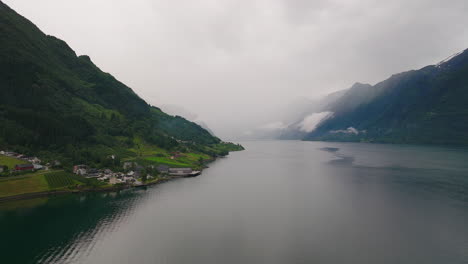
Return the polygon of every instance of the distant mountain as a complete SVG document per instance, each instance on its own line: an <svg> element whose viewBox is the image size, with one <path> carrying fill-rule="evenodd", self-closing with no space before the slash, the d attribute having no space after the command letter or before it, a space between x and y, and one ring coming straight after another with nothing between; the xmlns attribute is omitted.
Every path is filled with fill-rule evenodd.
<svg viewBox="0 0 468 264"><path fill-rule="evenodd" d="M97 160L105 154L118 153L123 156L128 155L130 149L141 143L168 149L183 147L181 142L189 142L191 148L203 151L205 146L221 143L221 140L213 136L204 128L179 116L174 117L166 114L156 107L149 105L129 88L111 75L100 70L88 56L79 56L62 40L44 34L32 23L0 1L0 147L29 153L41 151L43 155L59 155L74 161ZM210 147L210 154L215 155L214 150Z"/></svg>
<svg viewBox="0 0 468 264"><path fill-rule="evenodd" d="M419 70L414 70L394 75L388 79L373 86L366 84L357 83L332 103L316 112L327 111L333 113L321 120L314 130L300 136L303 140L355 141L393 143L442 144L455 144L468 145L468 49L448 59L438 64L425 67Z"/></svg>

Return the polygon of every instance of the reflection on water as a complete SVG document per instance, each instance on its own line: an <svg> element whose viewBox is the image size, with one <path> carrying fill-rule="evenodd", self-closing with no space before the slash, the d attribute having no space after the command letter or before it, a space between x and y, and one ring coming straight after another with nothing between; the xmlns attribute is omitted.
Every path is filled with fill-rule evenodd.
<svg viewBox="0 0 468 264"><path fill-rule="evenodd" d="M7 261L3 263L71 263L78 257L85 256L87 251L92 250L94 243L107 233L117 231L120 225L126 223L133 211L137 209L137 201L143 197L139 191L123 191L118 193L94 193L81 196L71 195L47 198L43 198L0 204L0 210L1 233L3 238L0 242L0 248L9 250L2 250L2 255Z"/></svg>
<svg viewBox="0 0 468 264"><path fill-rule="evenodd" d="M330 160L329 163L336 166L349 166L353 168L353 174L358 174L358 179L363 180L359 175L364 174L371 174L373 177L378 176L386 176L376 178L383 183L388 184L391 182L401 184L401 188L406 188L417 192L424 191L431 195L437 194L449 197L459 201L468 202L468 162L466 162L468 157L468 150L459 148L454 149L401 145L390 145L386 146L369 144L345 144L344 150L340 152L340 148L322 148L323 151L333 152L334 159ZM384 151L380 150L383 146Z"/></svg>
<svg viewBox="0 0 468 264"><path fill-rule="evenodd" d="M246 142L247 151L231 154L229 158L216 161L199 177L179 180L146 189L128 190L116 193L99 193L53 197L0 205L0 220L2 263L468 263L468 253L468 152L463 149L386 145L283 141L279 142Z"/></svg>

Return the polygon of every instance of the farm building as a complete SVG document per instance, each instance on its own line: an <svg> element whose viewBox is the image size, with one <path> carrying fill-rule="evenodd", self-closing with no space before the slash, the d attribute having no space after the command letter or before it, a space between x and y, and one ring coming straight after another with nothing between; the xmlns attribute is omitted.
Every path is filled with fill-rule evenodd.
<svg viewBox="0 0 468 264"><path fill-rule="evenodd" d="M73 173L76 174L80 175L84 175L88 172L86 171L90 168L86 165L75 165L73 168Z"/></svg>
<svg viewBox="0 0 468 264"><path fill-rule="evenodd" d="M16 171L23 171L34 170L34 166L31 164L18 164L20 165L16 165L15 168Z"/></svg>
<svg viewBox="0 0 468 264"><path fill-rule="evenodd" d="M169 171L170 167L166 165L160 165L156 168L159 173L169 173Z"/></svg>
<svg viewBox="0 0 468 264"><path fill-rule="evenodd" d="M35 157L31 157L31 158L27 160L33 163L33 164L37 164L41 163L41 160L39 158Z"/></svg>
<svg viewBox="0 0 468 264"><path fill-rule="evenodd" d="M176 175L180 176L187 175L192 173L192 169L190 168L169 168L169 174L172 175Z"/></svg>

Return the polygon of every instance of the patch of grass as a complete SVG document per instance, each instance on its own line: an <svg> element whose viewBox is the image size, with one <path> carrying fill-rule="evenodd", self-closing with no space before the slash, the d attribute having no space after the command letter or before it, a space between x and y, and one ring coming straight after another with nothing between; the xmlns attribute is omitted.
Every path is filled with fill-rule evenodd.
<svg viewBox="0 0 468 264"><path fill-rule="evenodd" d="M133 139L134 147L129 149L129 151L133 152L135 156L143 157L148 156L167 155L167 151L161 148L147 143L142 139L140 137L136 137Z"/></svg>
<svg viewBox="0 0 468 264"><path fill-rule="evenodd" d="M15 165L21 164L25 164L29 162L18 159L2 155L0 155L0 165L7 165L10 170L14 169Z"/></svg>
<svg viewBox="0 0 468 264"><path fill-rule="evenodd" d="M206 159L210 159L210 156L206 155L207 154L191 153L187 153L186 155L192 159L193 160L198 160L200 158Z"/></svg>
<svg viewBox="0 0 468 264"><path fill-rule="evenodd" d="M182 153L180 157L171 160L169 156L153 156L145 157L144 160L149 161L153 163L162 164L168 165L172 167L187 167L196 168L200 166L200 158L204 160L208 160L211 158L209 155L198 153Z"/></svg>
<svg viewBox="0 0 468 264"><path fill-rule="evenodd" d="M50 189L48 184L45 178L45 175L41 174L32 174L34 175L19 177L12 177L8 179L2 180L0 183L0 197L4 197L18 195L22 194L40 192L47 191Z"/></svg>
<svg viewBox="0 0 468 264"><path fill-rule="evenodd" d="M173 160L167 157L146 157L145 159L150 161L155 162L159 164L165 164L170 166L181 167L188 167L192 166L190 164L181 162L177 160Z"/></svg>

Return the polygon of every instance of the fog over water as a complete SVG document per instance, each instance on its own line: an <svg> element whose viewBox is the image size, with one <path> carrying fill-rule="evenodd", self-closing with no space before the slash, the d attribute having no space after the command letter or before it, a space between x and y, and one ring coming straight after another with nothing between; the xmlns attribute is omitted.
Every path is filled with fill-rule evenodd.
<svg viewBox="0 0 468 264"><path fill-rule="evenodd" d="M456 52L468 48L468 6L465 0L413 0L407 1L345 0L257 0L247 1L225 0L180 0L176 1L160 0L90 0L74 1L52 0L4 0L4 2L31 20L45 32L65 40L79 54L87 54L100 67L128 85L152 105L175 105L183 107L206 123L221 137L232 138L249 129L280 121L273 118L290 108L289 104L299 98L311 98L350 87L354 82L375 83L395 73L435 63Z"/></svg>

